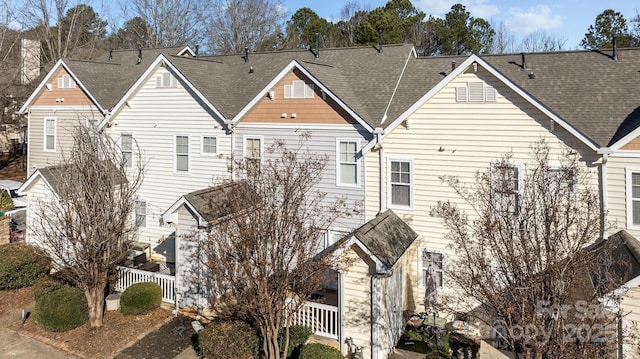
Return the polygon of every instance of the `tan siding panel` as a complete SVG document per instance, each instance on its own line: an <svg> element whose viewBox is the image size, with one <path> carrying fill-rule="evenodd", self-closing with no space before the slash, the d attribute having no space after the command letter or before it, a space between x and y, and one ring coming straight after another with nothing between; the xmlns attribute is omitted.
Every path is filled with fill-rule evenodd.
<svg viewBox="0 0 640 359"><path fill-rule="evenodd" d="M344 300L343 335L344 338L351 337L356 345L363 347L363 353L365 358L371 358L371 268L364 262L362 258L366 258L366 254L362 253L357 247L353 246L352 248L347 250L345 254L350 264L343 273L343 287L344 291L343 296Z"/></svg>
<svg viewBox="0 0 640 359"><path fill-rule="evenodd" d="M31 106L91 106L92 102L85 92L76 84L76 87L72 88L58 88L58 79L65 75L69 74L64 68L60 68L55 75L54 74L48 83L52 86L50 91L45 85L42 89Z"/></svg>

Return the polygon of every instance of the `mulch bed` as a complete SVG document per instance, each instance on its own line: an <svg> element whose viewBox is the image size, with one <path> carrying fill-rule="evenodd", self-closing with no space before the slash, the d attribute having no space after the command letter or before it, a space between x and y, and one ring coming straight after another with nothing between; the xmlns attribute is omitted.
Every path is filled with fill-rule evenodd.
<svg viewBox="0 0 640 359"><path fill-rule="evenodd" d="M191 319L180 316L174 319L171 311L161 308L146 314L131 316L124 316L118 311L105 312L104 323L103 327L96 329L90 328L88 324L66 332L51 332L40 327L30 317L23 325L20 320L19 310L23 308L32 308L34 299L32 287L16 290L0 291L0 324L23 334L34 338L81 358L112 358L120 353L119 358L172 358L191 344L191 336L194 332L190 324ZM181 335L175 335L178 331L173 329L180 326L185 328Z"/></svg>

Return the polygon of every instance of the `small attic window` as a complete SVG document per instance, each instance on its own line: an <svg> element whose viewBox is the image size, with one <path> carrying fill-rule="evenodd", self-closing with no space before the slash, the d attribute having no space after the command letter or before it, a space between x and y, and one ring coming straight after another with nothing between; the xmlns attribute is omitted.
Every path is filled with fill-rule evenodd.
<svg viewBox="0 0 640 359"><path fill-rule="evenodd" d="M156 88L176 88L177 86L177 79L169 73L164 73L164 74L157 76L156 77Z"/></svg>
<svg viewBox="0 0 640 359"><path fill-rule="evenodd" d="M57 87L60 89L64 89L75 88L76 84L73 78L69 75L63 75L57 79Z"/></svg>
<svg viewBox="0 0 640 359"><path fill-rule="evenodd" d="M314 84L306 84L305 81L299 80L294 80L291 85L284 85L284 98L314 98Z"/></svg>
<svg viewBox="0 0 640 359"><path fill-rule="evenodd" d="M475 82L467 82L466 86L459 86L455 88L455 94L456 102L496 102L496 93L495 88L485 85L484 82L477 81Z"/></svg>

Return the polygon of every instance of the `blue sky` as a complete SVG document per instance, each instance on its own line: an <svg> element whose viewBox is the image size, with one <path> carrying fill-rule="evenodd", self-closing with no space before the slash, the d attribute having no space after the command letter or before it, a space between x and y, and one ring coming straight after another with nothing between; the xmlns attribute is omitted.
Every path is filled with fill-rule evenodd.
<svg viewBox="0 0 640 359"><path fill-rule="evenodd" d="M502 0L467 0L461 1L439 0L412 0L413 4L427 14L441 17L448 12L453 4L462 2L473 17L481 17L495 25L503 21L508 30L521 37L535 31L543 31L566 40L565 49L576 49L590 25L594 24L596 16L609 8L621 12L628 21L636 15L636 10L640 11L640 2L628 0L605 1L599 0L567 0L545 1L536 0L524 1ZM290 15L302 7L309 7L321 16L331 20L339 19L341 10L346 1L336 0L311 1L305 0L282 0ZM372 9L384 5L388 0L354 0L366 9Z"/></svg>

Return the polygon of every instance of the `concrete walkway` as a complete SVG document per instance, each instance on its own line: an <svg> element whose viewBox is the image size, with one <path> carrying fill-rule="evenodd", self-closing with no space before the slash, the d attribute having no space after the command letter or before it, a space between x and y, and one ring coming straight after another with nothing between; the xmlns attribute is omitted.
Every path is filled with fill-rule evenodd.
<svg viewBox="0 0 640 359"><path fill-rule="evenodd" d="M35 358L40 359L44 358L49 359L66 359L75 357L35 339L28 337L8 328L10 325L20 323L21 313L21 309L16 309L0 316L0 358L23 358L28 359Z"/></svg>

